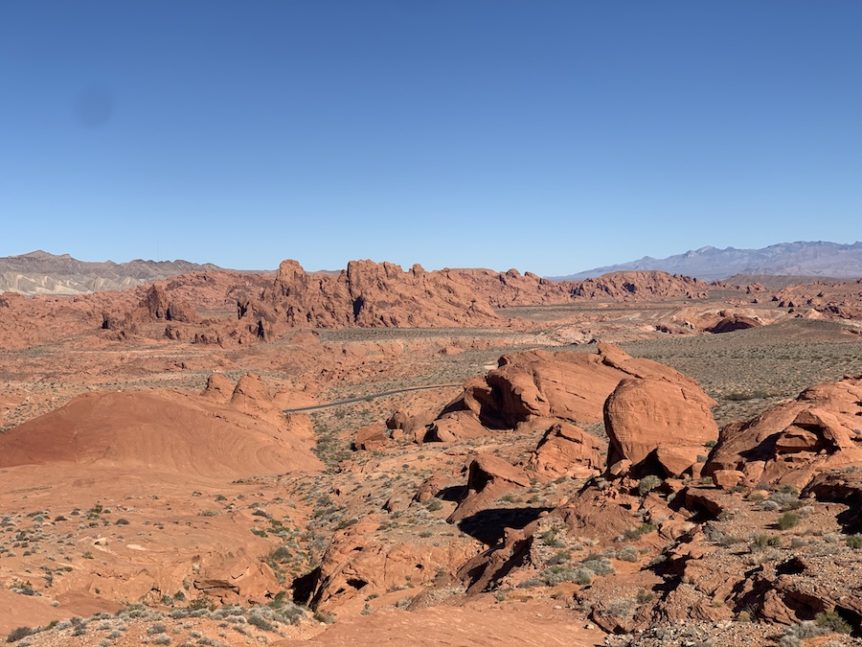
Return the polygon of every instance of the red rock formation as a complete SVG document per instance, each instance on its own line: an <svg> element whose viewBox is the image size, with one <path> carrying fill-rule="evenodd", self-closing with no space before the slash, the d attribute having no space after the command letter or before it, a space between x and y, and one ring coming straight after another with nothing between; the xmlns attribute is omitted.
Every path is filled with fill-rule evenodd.
<svg viewBox="0 0 862 647"><path fill-rule="evenodd" d="M609 439L608 465L611 470L617 462L630 461L632 471L639 473L657 473L663 476L680 475L697 462L698 456L707 454L706 444L718 438L718 429L710 411L715 402L699 388L693 388L690 383L682 383L656 378L635 378L622 381L605 403L605 426Z"/></svg>
<svg viewBox="0 0 862 647"><path fill-rule="evenodd" d="M450 516L449 521L459 521L489 507L502 496L515 489L529 487L529 479L526 473L521 469L510 464L501 458L488 454L480 454L470 463L466 489L466 493L460 501L455 511Z"/></svg>
<svg viewBox="0 0 862 647"><path fill-rule="evenodd" d="M848 378L838 382L819 385L806 390L793 401L777 405L749 422L731 424L722 429L719 441L704 467L703 474L710 475L722 470L742 471L748 483L790 484L802 488L818 473L851 463L862 462L862 378Z"/></svg>
<svg viewBox="0 0 862 647"><path fill-rule="evenodd" d="M146 473L178 473L207 478L236 478L256 474L319 469L321 465L311 452L313 444L310 423L298 417L286 419L271 408L271 400L258 399L246 387L260 379L247 377L241 380L230 404L218 403L217 385L208 390L208 396L191 396L170 392L94 392L77 397L65 406L0 435L0 467L52 464L86 465L90 469L122 466L131 474L142 471Z"/></svg>
<svg viewBox="0 0 862 647"><path fill-rule="evenodd" d="M752 317L748 317L740 315L732 315L724 317L714 324L706 328L705 332L716 334L726 333L758 327L764 325L760 321Z"/></svg>
<svg viewBox="0 0 862 647"><path fill-rule="evenodd" d="M503 429L512 428L535 417L549 417L577 423L597 422L603 420L603 404L622 379L633 377L660 379L684 385L694 393L700 390L697 383L671 368L650 360L633 358L617 347L607 344L599 344L597 353L534 351L504 355L498 360L499 368L491 371L483 378L476 378L466 383L464 392L443 410L441 418L454 411L469 411L486 427Z"/></svg>
<svg viewBox="0 0 862 647"><path fill-rule="evenodd" d="M355 326L411 327L499 323L499 318L482 292L475 292L450 271L426 272L416 265L405 273L400 266L390 263L379 264L368 261L350 261L346 270L336 274L306 273L296 261L289 260L282 262L272 287L265 291L262 300L271 307L275 319L293 326L332 327Z"/></svg>
<svg viewBox="0 0 862 647"><path fill-rule="evenodd" d="M708 284L697 279L680 275L673 275L658 271L627 271L606 274L596 278L584 280L572 288L572 296L579 299L636 300L673 297L678 298L706 298L709 288Z"/></svg>
<svg viewBox="0 0 862 647"><path fill-rule="evenodd" d="M400 587L428 584L439 571L449 571L453 565L464 561L474 549L472 542L463 539L449 542L440 547L430 542L405 541L393 544L375 539L375 532L380 525L376 517L367 517L336 534L322 558L320 567L311 582L308 603L315 608L326 609L353 603L360 606L371 595L379 595Z"/></svg>
<svg viewBox="0 0 862 647"><path fill-rule="evenodd" d="M567 422L545 421L540 419L536 422L552 423L542 437L529 461L529 466L541 476L549 478L557 478L564 476L575 478L585 478L596 475L604 468L607 451L606 442Z"/></svg>

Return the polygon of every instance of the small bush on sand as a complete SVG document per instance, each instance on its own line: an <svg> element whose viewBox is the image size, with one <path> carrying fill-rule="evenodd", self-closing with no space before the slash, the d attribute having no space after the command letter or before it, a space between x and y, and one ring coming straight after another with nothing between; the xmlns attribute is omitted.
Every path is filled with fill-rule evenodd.
<svg viewBox="0 0 862 647"><path fill-rule="evenodd" d="M780 530L787 530L797 525L800 521L800 517L798 514L791 512L787 512L778 517L777 524Z"/></svg>
<svg viewBox="0 0 862 647"><path fill-rule="evenodd" d="M641 496L645 495L658 487L662 484L662 480L658 476L652 475L647 475L641 479L638 485L638 490Z"/></svg>

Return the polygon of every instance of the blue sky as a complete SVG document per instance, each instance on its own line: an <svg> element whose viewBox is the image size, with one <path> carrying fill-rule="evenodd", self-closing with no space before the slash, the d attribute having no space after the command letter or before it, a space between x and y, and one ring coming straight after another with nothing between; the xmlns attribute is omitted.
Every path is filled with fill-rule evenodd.
<svg viewBox="0 0 862 647"><path fill-rule="evenodd" d="M703 1L392 0L49 2L0 3L0 256L40 248L85 259L182 258L240 268L272 268L283 258L296 258L309 269L340 268L351 258L390 260L404 265L514 267L552 276L647 255L660 257L705 245L755 247L788 240L854 241L862 237L862 3L857 1L733 0Z"/></svg>

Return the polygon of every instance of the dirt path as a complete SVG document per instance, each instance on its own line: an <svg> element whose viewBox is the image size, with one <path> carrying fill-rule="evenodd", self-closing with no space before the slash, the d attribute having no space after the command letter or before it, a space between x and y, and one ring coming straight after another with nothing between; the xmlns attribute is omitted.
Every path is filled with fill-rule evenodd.
<svg viewBox="0 0 862 647"><path fill-rule="evenodd" d="M367 401L413 391L426 390L453 387L461 387L462 383L440 383L436 384L408 387L380 392L378 393L341 399L326 403L296 408L284 409L283 413L287 414L296 413L305 413L363 401Z"/></svg>

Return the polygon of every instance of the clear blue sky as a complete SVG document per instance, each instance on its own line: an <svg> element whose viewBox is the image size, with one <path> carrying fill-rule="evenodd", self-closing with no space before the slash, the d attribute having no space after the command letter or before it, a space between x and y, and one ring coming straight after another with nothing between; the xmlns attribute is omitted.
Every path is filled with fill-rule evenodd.
<svg viewBox="0 0 862 647"><path fill-rule="evenodd" d="M553 275L648 255L663 256L706 245L752 247L788 240L853 241L862 237L862 5L858 0L566 1L506 0L104 1L28 1L0 3L0 256L41 248L86 259L183 258L241 268L270 268L289 256L311 269L342 267L349 258L391 260L405 265L513 267Z"/></svg>

